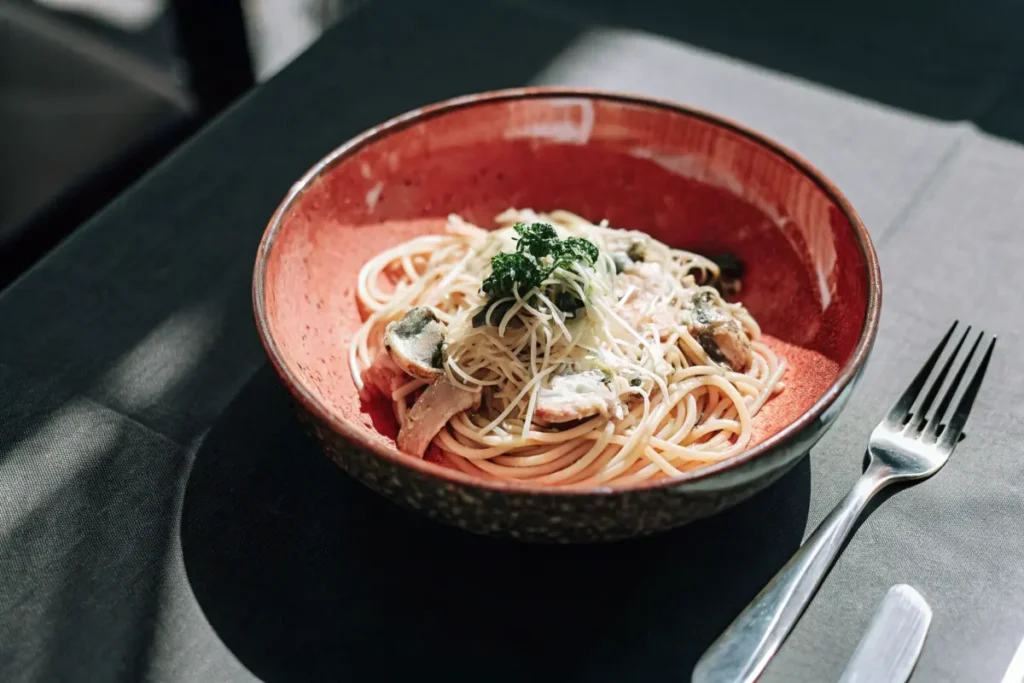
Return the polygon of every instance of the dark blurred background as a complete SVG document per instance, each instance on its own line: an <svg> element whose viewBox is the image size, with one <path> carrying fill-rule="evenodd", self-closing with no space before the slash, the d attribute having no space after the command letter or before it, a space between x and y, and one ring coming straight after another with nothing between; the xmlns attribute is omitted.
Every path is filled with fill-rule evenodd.
<svg viewBox="0 0 1024 683"><path fill-rule="evenodd" d="M334 23L374 0L0 0L0 290L227 106L286 65ZM939 120L967 122L997 136L1024 142L1024 42L1024 2L1009 0L867 0L836 5L811 0L499 0L579 22L640 30L849 93L855 96ZM494 46L488 64L521 61L535 71L567 46L562 36L532 35L524 25L521 43ZM358 63L336 66L349 72L366 68ZM454 77L438 73L431 87ZM415 59L396 44L396 57ZM386 84L375 96L387 96ZM425 5L447 0L421 0Z"/></svg>
<svg viewBox="0 0 1024 683"><path fill-rule="evenodd" d="M358 0L0 0L0 288L4 287L211 118L261 80L271 76L318 37L324 29L359 4Z"/></svg>

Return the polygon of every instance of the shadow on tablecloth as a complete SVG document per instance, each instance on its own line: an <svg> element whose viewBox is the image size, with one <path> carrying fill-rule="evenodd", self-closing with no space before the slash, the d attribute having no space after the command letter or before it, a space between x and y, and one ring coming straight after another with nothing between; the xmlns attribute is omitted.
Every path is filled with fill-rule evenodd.
<svg viewBox="0 0 1024 683"><path fill-rule="evenodd" d="M799 545L808 514L810 469L806 458L776 484L744 504L715 517L657 537L609 545L559 547L527 545L478 537L421 519L370 492L336 468L302 432L286 394L265 366L234 400L198 451L188 484L181 521L181 540L188 577L202 610L221 639L247 668L265 681L328 680L451 680L523 681L535 677L596 681L684 680L699 655Z"/></svg>

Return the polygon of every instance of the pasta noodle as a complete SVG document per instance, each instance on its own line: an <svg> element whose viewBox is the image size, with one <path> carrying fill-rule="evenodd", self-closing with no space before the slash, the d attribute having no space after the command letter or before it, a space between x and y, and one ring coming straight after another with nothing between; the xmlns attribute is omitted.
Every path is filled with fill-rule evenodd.
<svg viewBox="0 0 1024 683"><path fill-rule="evenodd" d="M421 457L428 445L450 465L477 477L559 486L621 485L674 475L737 455L750 444L753 417L771 396L782 389L785 363L761 342L758 324L741 304L725 301L714 285L721 281L718 264L702 256L667 246L639 232L611 228L560 209L547 214L510 209L497 216L498 230L487 231L452 214L443 234L418 237L379 254L364 265L358 277L357 298L367 317L352 341L349 358L353 379L364 394L380 393L391 401L400 426L399 447Z"/></svg>

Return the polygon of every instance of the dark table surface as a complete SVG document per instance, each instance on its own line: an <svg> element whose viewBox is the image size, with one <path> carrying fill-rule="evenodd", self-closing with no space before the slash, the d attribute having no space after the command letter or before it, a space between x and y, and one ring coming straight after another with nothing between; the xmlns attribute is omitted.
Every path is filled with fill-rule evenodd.
<svg viewBox="0 0 1024 683"><path fill-rule="evenodd" d="M913 681L998 681L1024 632L1024 365L1017 350L1024 339L1024 147L1024 52L1017 34L1024 8L997 0L969 3L861 3L829 18L817 3L677 3L556 0L538 11L525 3L374 2L335 28L286 70L239 103L0 296L0 681L468 680L686 681L699 654L788 557L858 476L867 434L952 318L960 317L1001 335L994 365L955 458L935 478L885 499L862 525L762 680L815 683L837 679L878 602L893 583L910 582L931 602L935 618ZM437 527L392 507L334 469L303 434L264 359L252 322L249 292L253 255L267 219L292 182L319 157L358 131L399 112L456 94L530 83L580 84L654 94L717 111L760 129L804 154L842 187L867 222L881 254L885 290L882 326L862 383L835 427L786 479L738 508L670 534L617 545L557 548L511 545Z"/></svg>

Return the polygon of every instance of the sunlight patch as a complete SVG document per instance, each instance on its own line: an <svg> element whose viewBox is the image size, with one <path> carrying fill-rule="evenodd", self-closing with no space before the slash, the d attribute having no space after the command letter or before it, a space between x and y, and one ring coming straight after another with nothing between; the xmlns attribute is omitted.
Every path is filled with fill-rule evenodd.
<svg viewBox="0 0 1024 683"><path fill-rule="evenodd" d="M191 373L203 359L204 355L220 332L222 323L220 306L211 302L205 302L176 312L163 321L118 360L99 384L104 392L117 397L120 408L134 410L150 407Z"/></svg>

